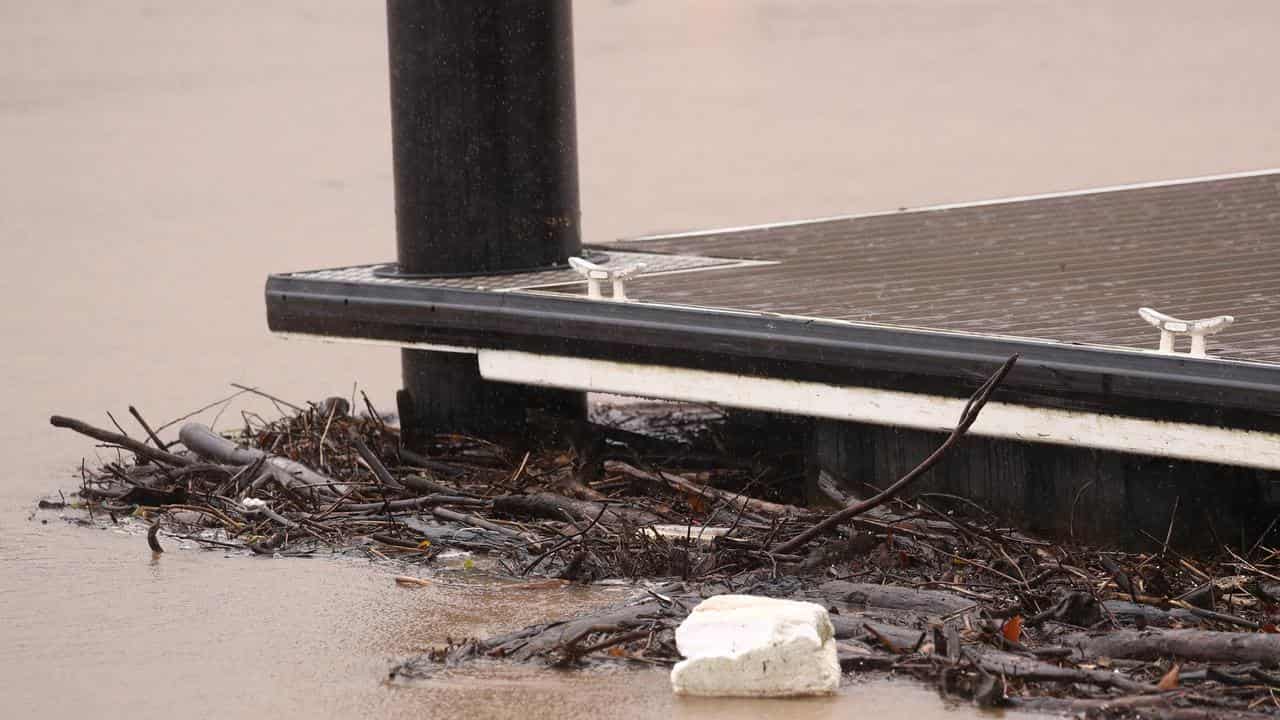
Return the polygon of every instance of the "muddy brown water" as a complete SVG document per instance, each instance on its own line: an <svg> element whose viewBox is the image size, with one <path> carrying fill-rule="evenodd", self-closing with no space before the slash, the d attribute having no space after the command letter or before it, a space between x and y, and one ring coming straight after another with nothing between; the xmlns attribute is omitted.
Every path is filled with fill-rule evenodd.
<svg viewBox="0 0 1280 720"><path fill-rule="evenodd" d="M386 348L290 342L268 336L260 293L266 272L388 259L393 248L383 15L378 4L337 1L255 3L22 0L0 4L0 333L4 410L0 415L0 709L6 717L278 716L283 717L835 717L870 711L887 718L954 715L931 693L902 682L857 683L833 699L784 703L675 700L661 672L558 674L498 667L402 689L380 684L390 661L446 637L499 631L615 599L609 591L521 592L495 586L470 572L417 592L394 587L386 570L353 560L270 560L175 548L154 560L136 532L72 527L48 512L29 519L35 498L51 488L73 486L75 465L92 445L45 425L51 411L103 422L106 408L123 418L131 402L158 423L217 398L231 382L255 383L294 400L348 392L354 380L384 404L396 386L397 353ZM576 11L584 227L592 242L655 231L740 224L1280 166L1280 100L1271 71L1280 64L1280 6L1268 0L1221 5L1183 0L1149 2L704 0L688 2L582 0Z"/></svg>

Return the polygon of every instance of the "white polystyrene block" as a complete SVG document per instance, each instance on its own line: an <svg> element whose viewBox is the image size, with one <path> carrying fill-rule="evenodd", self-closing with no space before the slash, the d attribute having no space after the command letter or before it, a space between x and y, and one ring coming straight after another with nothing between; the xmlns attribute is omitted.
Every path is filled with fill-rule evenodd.
<svg viewBox="0 0 1280 720"><path fill-rule="evenodd" d="M840 675L833 630L826 608L813 603L744 595L720 595L701 602L676 630L677 647L685 659L675 665L670 676L676 694L706 696L769 697L828 694L838 690Z"/></svg>

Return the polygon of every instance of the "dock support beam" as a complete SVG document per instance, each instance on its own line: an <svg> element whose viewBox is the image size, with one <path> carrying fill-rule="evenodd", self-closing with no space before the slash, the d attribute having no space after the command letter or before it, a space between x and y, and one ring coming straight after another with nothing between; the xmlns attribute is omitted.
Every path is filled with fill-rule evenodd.
<svg viewBox="0 0 1280 720"><path fill-rule="evenodd" d="M581 251L570 0L512 0L508 2L440 2L425 0L387 0L398 272L410 276L451 276L489 274L562 265ZM404 349L402 358L404 389L398 398L407 440L438 430L488 432L520 429L528 407L574 408L583 406L582 394L492 384L481 379L474 357Z"/></svg>

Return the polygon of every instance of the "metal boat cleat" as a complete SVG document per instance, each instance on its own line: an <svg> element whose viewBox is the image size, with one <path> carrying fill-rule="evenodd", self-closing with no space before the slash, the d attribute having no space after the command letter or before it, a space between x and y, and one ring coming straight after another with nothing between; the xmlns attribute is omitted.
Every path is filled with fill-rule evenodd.
<svg viewBox="0 0 1280 720"><path fill-rule="evenodd" d="M625 291L625 281L643 269L645 265L641 263L613 268L596 264L579 257L571 257L567 260L573 269L586 278L588 285L588 298L597 299L603 299L601 285L602 281L610 281L612 286L612 293L611 300L619 302L625 302L630 300Z"/></svg>
<svg viewBox="0 0 1280 720"><path fill-rule="evenodd" d="M1188 335L1191 339L1190 356L1206 357L1206 336L1219 332L1234 323L1234 316L1225 315L1196 320L1183 320L1165 314L1148 307L1142 307L1137 311L1142 318L1160 330L1159 353L1175 354L1174 343L1176 335Z"/></svg>

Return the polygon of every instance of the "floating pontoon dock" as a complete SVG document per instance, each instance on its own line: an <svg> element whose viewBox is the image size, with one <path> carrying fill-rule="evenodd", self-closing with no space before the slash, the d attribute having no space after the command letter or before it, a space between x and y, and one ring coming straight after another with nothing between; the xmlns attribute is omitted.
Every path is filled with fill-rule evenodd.
<svg viewBox="0 0 1280 720"><path fill-rule="evenodd" d="M590 260L604 268L637 268L626 284L627 301L588 297L588 280L571 268L461 278L408 279L389 277L386 264L275 275L268 282L269 327L280 333L476 354L482 377L503 382L696 401L895 428L945 430L953 426L966 396L992 367L1017 351L1022 360L971 432L978 436L1265 470L1280 470L1280 172L1261 172L884 213L653 237L595 247ZM1208 356L1157 351L1161 333L1137 313L1145 305L1190 319L1231 314L1236 322L1207 338ZM1271 473L1261 473L1245 504L1260 509L1279 500ZM1240 469L1210 473L1237 497ZM1010 474L995 457L965 473ZM870 482L886 482L871 462L861 465ZM1096 477L1076 468L1075 492ZM861 463L845 456L841 470Z"/></svg>
<svg viewBox="0 0 1280 720"><path fill-rule="evenodd" d="M483 377L495 381L693 401L895 428L943 432L954 424L967 393L997 364L1015 352L1023 358L971 432L977 436L1271 471L1280 470L1280 170L638 239L590 248L589 260L604 269L634 269L622 299L588 296L588 280L574 268L438 279L404 279L377 265L273 275L266 286L270 327L278 333L475 354ZM1236 322L1207 338L1208 356L1192 357L1180 338L1172 353L1158 351L1161 333L1137 313L1143 306L1191 319L1230 315ZM1256 508L1278 501L1273 475L1221 468L1214 474L1219 490L1240 497L1240 475L1255 476L1244 504ZM837 471L884 483L871 453L854 459L837 450ZM1009 457L978 462L992 477L1009 475ZM1098 478L1077 467L1067 496Z"/></svg>
<svg viewBox="0 0 1280 720"><path fill-rule="evenodd" d="M957 421L966 397L992 370L1016 352L1021 358L961 445L931 474L932 487L978 501L1037 530L1136 540L1173 531L1195 542L1231 541L1274 525L1280 486L1280 170L663 236L583 247L579 227L570 0L535 3L428 3L387 0L397 229L395 262L270 276L267 285L268 324L276 333L402 346L404 387L398 398L405 443L418 444L434 429L488 431L519 426L531 407L580 418L586 390L709 403L803 418L810 449L810 490L825 488L824 474L854 494L893 480L925 456Z"/></svg>
<svg viewBox="0 0 1280 720"><path fill-rule="evenodd" d="M484 376L500 381L731 404L758 409L932 429L950 428L955 412L930 417L932 407L948 408L997 362L1016 352L1024 356L1005 386L1008 423L997 423L994 411L973 429L980 434L1280 469L1280 372L1280 171L633 240L591 249L596 263L607 268L640 267L626 286L627 301L587 297L588 281L572 269L434 279L404 279L385 274L388 264L275 275L268 282L269 322L277 332L478 354ZM1138 315L1147 305L1190 317L1232 315L1236 323L1208 338L1208 357L1157 352L1160 333ZM1184 424L1212 442L1181 437ZM1018 424L1047 420L1023 432Z"/></svg>

